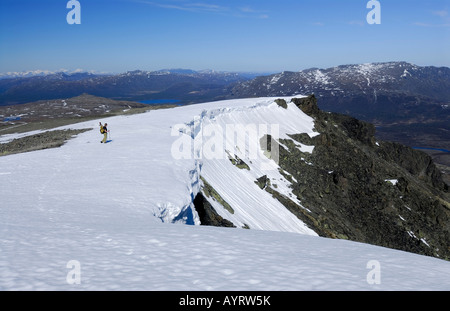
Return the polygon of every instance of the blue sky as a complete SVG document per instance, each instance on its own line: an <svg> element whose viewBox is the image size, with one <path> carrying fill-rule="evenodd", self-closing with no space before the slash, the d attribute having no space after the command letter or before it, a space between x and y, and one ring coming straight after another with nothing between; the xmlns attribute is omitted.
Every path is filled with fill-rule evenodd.
<svg viewBox="0 0 450 311"><path fill-rule="evenodd" d="M227 71L279 72L286 70L294 71L314 67L325 68L345 64L404 60L419 65L450 66L450 0L381 0L381 25L369 25L365 19L370 10L366 8L368 0L80 0L81 7L81 25L69 25L66 20L68 0L0 0L0 72L35 70L82 69L103 72L123 72L131 70L155 70L165 68L209 69Z"/></svg>

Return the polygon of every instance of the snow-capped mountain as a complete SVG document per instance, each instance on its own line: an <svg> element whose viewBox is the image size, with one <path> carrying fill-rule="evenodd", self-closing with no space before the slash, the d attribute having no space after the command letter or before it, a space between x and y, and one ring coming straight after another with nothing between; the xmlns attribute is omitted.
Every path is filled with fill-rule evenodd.
<svg viewBox="0 0 450 311"><path fill-rule="evenodd" d="M8 72L0 73L0 80L3 79L24 78L39 77L52 75L61 74L71 75L84 73L93 75L100 74L104 74L106 73L101 73L94 71L87 71L82 69L70 70L65 69L61 69L59 70L54 71L48 70L34 70L15 72Z"/></svg>
<svg viewBox="0 0 450 311"><path fill-rule="evenodd" d="M450 120L450 68L444 67L419 66L404 62L388 62L351 65L345 65L324 69L313 68L297 72L284 72L243 82L232 89L234 98L266 96L288 96L296 94L314 94L319 100L318 104L322 110L346 114L377 125L377 134L381 139L395 141L412 147L419 146L430 147L450 150L448 135ZM449 161L439 159L442 164L449 165Z"/></svg>
<svg viewBox="0 0 450 311"><path fill-rule="evenodd" d="M317 177L332 181L318 194L326 205L332 196L352 199L353 174L364 174L368 155L380 154L388 162L390 146L373 140L369 126L352 119L341 119L319 111L312 98L260 98L216 102L85 122L61 128L92 129L79 135L58 148L0 157L0 220L0 288L6 290L17 289L40 290L366 290L450 290L450 262L438 259L344 240L350 237L342 235L337 240L317 236L337 232L330 218L346 206L320 205L313 209L314 201L306 192L315 192ZM419 197L413 172L403 178L401 164L391 166L393 176L384 171L381 158L367 164L375 171L362 184L378 185L384 191L371 207L357 206L361 215L372 215L356 231L384 222L390 224L380 237L396 233L403 227L402 241L435 252L438 241L426 224L418 232L413 224L422 217L420 202L404 207ZM320 156L336 152L343 146L356 151L348 165L357 168L347 172L327 161L321 163ZM447 222L445 211L436 206L428 209L434 219L422 218L423 222L435 222L430 226L441 236L448 234L435 223ZM198 227L204 217L199 210L231 223L235 228ZM100 144L98 121L109 123L111 143ZM438 176L424 174L422 187L436 191L441 187ZM343 228L351 235L354 209L344 215ZM2 135L2 144L36 132L23 134ZM200 194L209 205L196 206ZM312 170L319 170L321 174L312 176ZM336 141L330 128L336 129Z"/></svg>
<svg viewBox="0 0 450 311"><path fill-rule="evenodd" d="M318 97L333 95L337 98L341 96L349 97L353 95L368 96L373 99L373 103L377 102L379 93L394 92L403 93L410 95L428 96L437 100L448 101L450 97L450 68L444 67L422 67L404 62L390 62L386 63L372 63L352 65L345 65L324 69L313 68L297 72L283 72L278 74L262 77L249 81L243 82L233 90L238 97L247 96L281 96L291 94L314 94Z"/></svg>
<svg viewBox="0 0 450 311"><path fill-rule="evenodd" d="M19 78L38 76L42 76L51 74L56 73L48 70L31 70L33 71L14 72L10 72L0 73L0 79Z"/></svg>
<svg viewBox="0 0 450 311"><path fill-rule="evenodd" d="M450 115L445 107L450 103L450 68L444 67L422 67L404 62L390 62L386 63L373 63L353 65L346 65L325 69L314 68L296 72L285 72L242 82L232 90L234 96L238 98L254 96L286 96L294 94L314 94L318 98L321 109L341 113L349 114L355 117L366 121L385 125L390 123L409 122L416 123L418 118L430 121L442 120L442 116L446 116L446 120L450 120Z"/></svg>

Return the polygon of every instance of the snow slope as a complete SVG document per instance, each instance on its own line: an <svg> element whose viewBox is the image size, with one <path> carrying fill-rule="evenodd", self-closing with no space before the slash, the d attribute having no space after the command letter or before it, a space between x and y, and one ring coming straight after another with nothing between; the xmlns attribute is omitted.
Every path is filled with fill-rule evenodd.
<svg viewBox="0 0 450 311"><path fill-rule="evenodd" d="M227 158L208 157L208 151L219 152L221 148L212 148L206 130L223 128L228 124L265 124L278 125L279 136L301 132L314 135L312 119L290 104L287 109L279 107L272 98L261 98L218 102L106 119L114 142L104 145L99 143L98 121L79 123L70 128L95 128L79 135L60 148L0 157L0 290L379 290L423 290L450 289L450 262L352 242L320 238L255 184L254 180L264 174L279 183L279 190L289 197L289 183L278 171L275 162L260 155L252 158L242 148L229 151L235 141L226 136L223 141L226 150L246 161L250 171L236 169ZM191 201L201 186L200 173L234 209L234 215L216 205L218 212L240 227L245 224L254 230L215 228L183 225L200 223ZM371 285L366 279L373 269L370 261L379 263L380 284ZM181 142L192 147L192 157L178 158L176 147ZM73 268L81 284L71 284ZM270 127L258 129L258 136L269 133ZM197 144L200 138L205 144Z"/></svg>
<svg viewBox="0 0 450 311"><path fill-rule="evenodd" d="M308 228L269 193L259 188L255 182L258 178L265 175L277 186L277 190L297 203L301 204L291 192L290 183L279 171L279 167L274 160L270 160L265 156L260 143L260 138L267 134L281 138L289 138L286 134L307 133L311 136L318 135L313 131L314 126L313 119L306 115L291 102L286 110L270 100L250 101L251 106L204 110L199 119L195 120L196 130L188 132L195 138L194 149L194 154L198 156L201 167L201 175L234 210L233 214L228 211L218 204L213 204L216 211L224 218L230 220L238 227L247 227L254 229L295 232L316 235L312 230ZM229 159L237 157L245 162L249 169L237 169Z"/></svg>

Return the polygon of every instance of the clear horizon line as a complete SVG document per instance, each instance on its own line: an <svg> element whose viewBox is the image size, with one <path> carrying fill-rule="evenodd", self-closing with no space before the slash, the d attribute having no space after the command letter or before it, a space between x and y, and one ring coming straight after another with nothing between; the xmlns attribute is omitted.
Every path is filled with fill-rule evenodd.
<svg viewBox="0 0 450 311"><path fill-rule="evenodd" d="M395 63L407 63L421 67L445 67L449 68L450 66L440 65L441 66L427 65L418 65L414 63L406 61L377 61L375 62L349 63L337 65L329 67L321 67L313 66L305 67L301 69L293 70L241 70L237 71L231 70L199 69L183 68L180 67L176 68L165 68L156 70L134 69L123 71L112 71L88 70L80 68L74 69L68 69L62 68L55 70L41 69L17 71L6 71L0 72L0 76L27 75L27 74L36 75L46 75L60 73L67 73L71 74L78 73L89 73L99 75L117 75L136 71L149 72L159 72L179 70L190 70L199 73L205 72L230 73L253 74L273 74L285 72L297 72L310 69L328 69L343 66L370 64Z"/></svg>

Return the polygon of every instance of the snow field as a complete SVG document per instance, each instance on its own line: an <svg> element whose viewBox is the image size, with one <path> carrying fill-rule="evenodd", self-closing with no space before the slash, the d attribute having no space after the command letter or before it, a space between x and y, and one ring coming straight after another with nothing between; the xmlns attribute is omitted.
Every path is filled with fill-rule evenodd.
<svg viewBox="0 0 450 311"><path fill-rule="evenodd" d="M284 139L286 134L303 132L314 136L311 119L290 104L286 110L273 103L273 98L226 101L164 110L137 115L116 117L72 125L64 128L95 128L78 136L59 148L0 157L0 290L289 290L450 290L450 263L436 259L358 243L319 238L253 182L266 173L271 180L277 180L280 192L289 197L289 182L280 174L274 161L268 161L273 170L262 170L264 157L247 158L244 150L235 150L235 154L249 164L250 170L237 169L228 159L187 158L175 160L172 147L179 139L188 137L194 140L199 131L192 137L186 133L172 134L176 124L189 124L197 118L204 129L208 124L222 127L229 123L256 124L279 124L279 137ZM236 211L232 215L219 206L215 206L218 212L239 226L246 224L255 230L187 226L182 224L200 224L192 204L193 196L200 190L200 173ZM105 145L100 144L99 121L108 122L113 142ZM381 284L369 284L373 268L367 266L372 260L380 264L375 273ZM194 154L200 154L200 150L194 148Z"/></svg>
<svg viewBox="0 0 450 311"><path fill-rule="evenodd" d="M0 289L5 290L104 290L227 291L358 290L450 290L448 262L408 253L341 240L333 240L292 233L176 225L159 223L150 225L143 222L105 224L95 227L52 228L43 233L41 228L10 227L7 236L2 232L2 251L0 257ZM367 266L372 259L379 262L379 284L371 284L367 281L373 268ZM66 265L75 259L79 264L79 284L71 284L66 279L71 277L72 267Z"/></svg>

